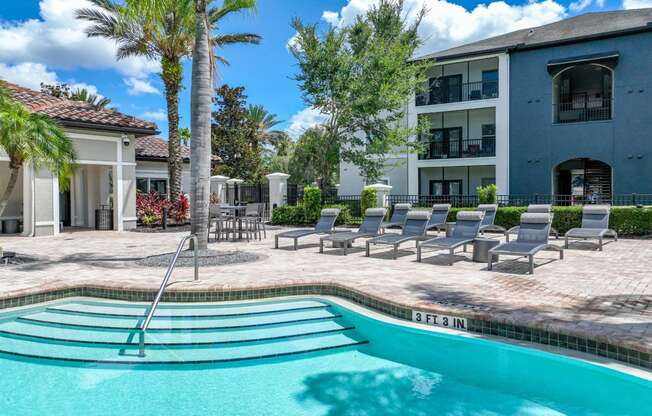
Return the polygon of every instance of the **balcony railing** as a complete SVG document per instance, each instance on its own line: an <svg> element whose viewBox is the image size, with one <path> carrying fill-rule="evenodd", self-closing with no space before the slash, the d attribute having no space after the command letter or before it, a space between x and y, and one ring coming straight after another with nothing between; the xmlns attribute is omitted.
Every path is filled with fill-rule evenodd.
<svg viewBox="0 0 652 416"><path fill-rule="evenodd" d="M440 141L442 140L430 140L422 142L425 150L419 156L420 160L460 158L493 157L496 153L495 138L482 138L484 139Z"/></svg>
<svg viewBox="0 0 652 416"><path fill-rule="evenodd" d="M553 109L556 123L569 123L608 120L612 118L612 99L588 99L583 97L579 99L576 98L553 105Z"/></svg>
<svg viewBox="0 0 652 416"><path fill-rule="evenodd" d="M416 106L420 106L441 104L468 101L498 98L498 81L476 81L457 85L439 86L431 86L429 90L416 95Z"/></svg>

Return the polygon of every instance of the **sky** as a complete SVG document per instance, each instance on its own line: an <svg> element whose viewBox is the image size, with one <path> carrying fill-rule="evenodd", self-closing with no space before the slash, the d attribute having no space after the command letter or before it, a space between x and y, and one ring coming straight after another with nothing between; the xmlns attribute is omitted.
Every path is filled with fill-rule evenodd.
<svg viewBox="0 0 652 416"><path fill-rule="evenodd" d="M0 79L38 90L40 83L66 83L75 88L82 87L112 100L112 105L122 112L156 122L163 138L167 137L166 107L159 63L138 57L116 60L115 45L110 40L87 37L84 32L86 24L74 18L75 9L90 6L86 0L32 0L4 1L0 3ZM226 18L219 29L220 33L256 33L264 38L260 45L232 45L217 51L231 63L227 66L219 65L217 82L235 86L244 86L248 104L260 104L283 121L277 128L285 130L295 139L307 128L319 122L322 116L304 103L294 77L297 72L296 62L288 48L295 33L290 24L293 18L299 18L306 23L318 23L323 28L345 26L378 0L259 0L256 13L235 15ZM507 32L548 23L587 12L631 8L652 7L652 0L516 0L479 2L472 0L405 0L408 21L424 4L428 10L419 31L423 44L417 54L424 54ZM189 127L190 98L190 61L184 63L184 88L180 95L180 127Z"/></svg>

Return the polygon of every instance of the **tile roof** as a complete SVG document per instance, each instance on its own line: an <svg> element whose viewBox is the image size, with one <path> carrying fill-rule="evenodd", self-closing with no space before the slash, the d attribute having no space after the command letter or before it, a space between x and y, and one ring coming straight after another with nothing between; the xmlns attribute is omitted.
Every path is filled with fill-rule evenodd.
<svg viewBox="0 0 652 416"><path fill-rule="evenodd" d="M137 137L135 141L135 145L136 159L156 159L167 160L168 156L168 143L167 141L155 136L143 136L141 137ZM181 155L185 162L190 162L190 146L181 145ZM213 155L211 159L215 162L220 160L218 156Z"/></svg>
<svg viewBox="0 0 652 416"><path fill-rule="evenodd" d="M97 107L87 103L54 97L48 94L26 88L1 80L0 83L9 89L14 99L20 102L30 111L49 116L59 121L62 125L83 127L87 124L96 126L100 129L121 130L138 134L151 134L156 132L156 124L133 117L111 109Z"/></svg>
<svg viewBox="0 0 652 416"><path fill-rule="evenodd" d="M588 13L537 27L524 29L489 38L441 51L414 58L414 60L429 59L445 60L463 56L494 52L542 47L569 42L574 42L632 32L652 30L652 8L638 9Z"/></svg>

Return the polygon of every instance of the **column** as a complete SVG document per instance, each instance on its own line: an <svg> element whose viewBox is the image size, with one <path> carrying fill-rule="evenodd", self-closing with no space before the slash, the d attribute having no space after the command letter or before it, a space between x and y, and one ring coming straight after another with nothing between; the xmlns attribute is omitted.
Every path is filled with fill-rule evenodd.
<svg viewBox="0 0 652 416"><path fill-rule="evenodd" d="M509 195L509 142L510 138L509 131L509 55L504 53L499 55L499 95L498 102L496 106L496 159L495 174L497 190L497 194L502 195Z"/></svg>
<svg viewBox="0 0 652 416"><path fill-rule="evenodd" d="M392 186L379 183L367 186L367 188L374 189L376 190L376 195L377 199L376 204L377 207L389 208L389 202L388 197L391 190Z"/></svg>
<svg viewBox="0 0 652 416"><path fill-rule="evenodd" d="M270 219L272 211L275 206L281 206L286 204L287 200L287 181L290 175L283 173L277 172L266 175L269 182L269 201Z"/></svg>
<svg viewBox="0 0 652 416"><path fill-rule="evenodd" d="M245 180L234 178L230 179L229 178L226 182L227 184L233 187L234 191L233 196L233 200L227 202L230 203L234 203L235 201L236 200L241 201L240 186L244 181ZM237 193L235 192L237 189Z"/></svg>

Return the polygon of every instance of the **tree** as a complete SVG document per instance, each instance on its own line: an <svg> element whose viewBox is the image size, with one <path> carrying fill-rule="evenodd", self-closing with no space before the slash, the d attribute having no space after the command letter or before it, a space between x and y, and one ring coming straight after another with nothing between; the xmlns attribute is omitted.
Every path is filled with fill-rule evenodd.
<svg viewBox="0 0 652 416"><path fill-rule="evenodd" d="M191 132L189 128L179 128L179 133L180 141L187 147L189 143L191 138Z"/></svg>
<svg viewBox="0 0 652 416"><path fill-rule="evenodd" d="M9 158L10 176L5 190L0 198L0 216L2 215L13 192L19 176L20 169L25 162L29 162L35 167L45 166L51 171L58 175L61 183L65 183L72 170L72 164L75 158L73 144L56 122L47 116L29 112L23 105L11 99L10 94L4 87L0 87L0 146Z"/></svg>
<svg viewBox="0 0 652 416"><path fill-rule="evenodd" d="M213 140L213 153L220 157L222 162L216 169L216 173L231 177L235 177L249 181L259 181L261 172L262 137L257 134L259 126L255 124L249 116L245 103L246 97L243 86L232 88L227 85L223 85L216 90L216 97L217 110L213 114L212 136Z"/></svg>
<svg viewBox="0 0 652 416"><path fill-rule="evenodd" d="M112 102L108 97L101 97L95 94L90 93L86 88L79 88L74 91L70 89L69 85L64 83L60 84L50 84L40 83L41 91L42 92L58 98L64 98L75 101L85 102L96 107L105 108Z"/></svg>
<svg viewBox="0 0 652 416"><path fill-rule="evenodd" d="M271 128L272 128L282 122L276 118L276 114L272 114L261 105L249 105L247 112L247 116L255 128L255 132L259 137L259 141L263 142L267 142L269 138Z"/></svg>
<svg viewBox="0 0 652 416"><path fill-rule="evenodd" d="M196 24L195 39L192 63L191 104L191 131L193 135L191 143L191 232L197 235L199 249L206 249L208 241L208 224L210 189L211 98L212 73L213 69L210 54L209 39L210 35L207 18L207 0L195 0Z"/></svg>
<svg viewBox="0 0 652 416"><path fill-rule="evenodd" d="M399 147L404 151L417 151L419 146L409 138L422 131L422 124L416 128L406 127L405 108L407 100L424 82L424 64L407 62L420 44L416 31L426 10L419 10L413 23L409 24L403 19L403 0L381 0L363 16L358 16L352 25L342 28L330 28L323 36L318 33L316 25L306 25L297 19L292 23L298 34L291 50L298 62L300 73L296 76L306 104L318 110L327 117L324 128L327 140L337 142L342 160L356 164L367 179L374 180L380 176L386 161L386 155Z"/></svg>
<svg viewBox="0 0 652 416"><path fill-rule="evenodd" d="M289 163L289 172L295 183L305 185L314 183L315 181L322 190L335 184L339 168L339 150L337 141L331 140L326 128L319 126L306 130L300 137L294 147L292 156Z"/></svg>
<svg viewBox="0 0 652 416"><path fill-rule="evenodd" d="M171 199L175 200L181 191L182 158L180 152L178 97L182 84L182 60L191 56L196 36L196 0L127 0L123 5L113 0L90 0L96 7L77 10L77 17L94 23L85 31L89 37L103 37L115 40L118 44L117 58L121 59L130 56L143 56L160 61L162 70L160 75L164 84L168 115L168 166ZM214 49L230 44L243 43L259 43L261 39L258 35L247 33L210 35L221 20L232 13L254 8L257 0L224 0L222 7L207 8L212 1L208 0L203 2L206 6L206 13L209 41L209 58L211 67L218 61L228 63L226 59L214 53Z"/></svg>
<svg viewBox="0 0 652 416"><path fill-rule="evenodd" d="M292 146L292 140L290 136L284 131L275 130L268 133L268 137L267 141L272 147L276 156L288 156L291 150Z"/></svg>

